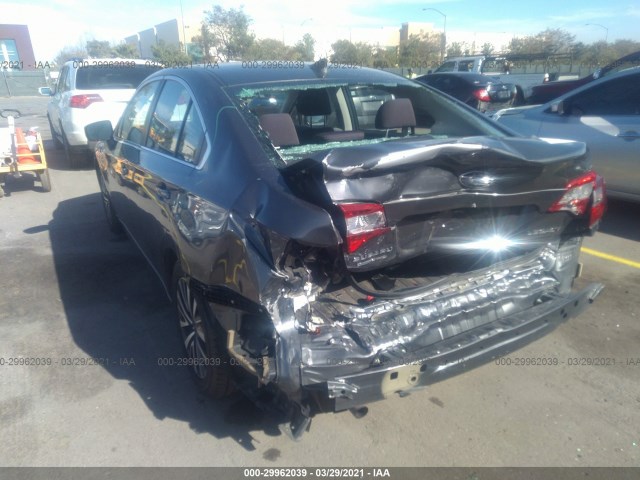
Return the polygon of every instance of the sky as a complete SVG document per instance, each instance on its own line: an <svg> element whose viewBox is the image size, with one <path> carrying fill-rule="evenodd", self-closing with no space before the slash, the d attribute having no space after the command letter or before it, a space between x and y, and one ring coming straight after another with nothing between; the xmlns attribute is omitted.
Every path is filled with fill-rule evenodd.
<svg viewBox="0 0 640 480"><path fill-rule="evenodd" d="M315 0L302 2L265 0L203 2L196 0L159 0L136 2L129 0L35 0L20 4L11 0L0 5L0 23L28 24L37 61L50 61L64 46L81 45L91 39L121 42L125 37L168 20L184 18L186 24L198 23L205 10L210 10L214 3L226 8L243 6L245 12L252 20L251 30L260 38L277 38L292 46L305 33L311 33L317 41L316 56L323 54L335 40L371 41L381 32L400 27L403 22L424 22L433 24L435 30L442 31L446 14L447 43L457 41L476 42L478 48L486 41L498 48L515 36L533 35L548 28L559 28L574 34L577 40L587 44L607 38L609 42L622 38L640 41L640 2L636 0L500 0L411 0L407 1L381 0Z"/></svg>

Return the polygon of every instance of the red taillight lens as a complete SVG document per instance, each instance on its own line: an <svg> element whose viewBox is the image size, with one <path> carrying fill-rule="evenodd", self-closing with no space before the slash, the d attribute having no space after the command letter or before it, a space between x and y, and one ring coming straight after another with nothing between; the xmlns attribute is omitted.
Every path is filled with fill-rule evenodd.
<svg viewBox="0 0 640 480"><path fill-rule="evenodd" d="M604 179L599 175L591 171L567 183L566 190L562 197L549 208L549 212L567 211L576 215L585 215L590 204L591 206L589 226L593 226L598 221L602 218L606 207L606 199Z"/></svg>
<svg viewBox="0 0 640 480"><path fill-rule="evenodd" d="M387 224L383 205L371 203L349 203L337 205L343 213L346 224L346 239L345 248L348 254L352 254L370 240L390 230Z"/></svg>
<svg viewBox="0 0 640 480"><path fill-rule="evenodd" d="M488 91L485 89L478 89L473 91L473 94L476 99L483 102L488 102L490 101L490 97Z"/></svg>
<svg viewBox="0 0 640 480"><path fill-rule="evenodd" d="M100 95L96 94L89 94L85 95L75 95L71 97L69 104L71 108L86 108L93 103L98 102L102 102L103 100Z"/></svg>
<svg viewBox="0 0 640 480"><path fill-rule="evenodd" d="M589 225L590 227L597 223L603 217L606 210L606 188L604 178L597 174L594 188L592 208L591 208Z"/></svg>

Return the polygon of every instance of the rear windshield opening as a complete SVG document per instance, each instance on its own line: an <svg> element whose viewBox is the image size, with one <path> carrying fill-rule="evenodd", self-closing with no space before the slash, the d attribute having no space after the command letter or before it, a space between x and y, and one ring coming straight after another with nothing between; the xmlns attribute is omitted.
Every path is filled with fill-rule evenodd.
<svg viewBox="0 0 640 480"><path fill-rule="evenodd" d="M312 152L342 147L363 145L409 138L436 139L485 135L504 136L504 132L475 111L462 107L456 102L427 87L411 82L393 84L373 84L351 83L321 84L253 85L249 88L235 87L229 89L230 95L244 114L257 137L271 143L281 158L288 164L309 156Z"/></svg>

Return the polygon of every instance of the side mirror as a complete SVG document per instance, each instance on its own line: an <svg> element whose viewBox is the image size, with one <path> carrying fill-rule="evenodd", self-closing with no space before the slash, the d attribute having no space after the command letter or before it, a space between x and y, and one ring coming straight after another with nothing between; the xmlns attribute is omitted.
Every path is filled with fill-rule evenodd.
<svg viewBox="0 0 640 480"><path fill-rule="evenodd" d="M113 126L109 120L104 120L102 121L95 122L85 126L85 132L86 136L89 141L107 141L111 139L113 135Z"/></svg>
<svg viewBox="0 0 640 480"><path fill-rule="evenodd" d="M38 91L41 96L51 96L53 93L51 88L49 87L40 87L39 86Z"/></svg>

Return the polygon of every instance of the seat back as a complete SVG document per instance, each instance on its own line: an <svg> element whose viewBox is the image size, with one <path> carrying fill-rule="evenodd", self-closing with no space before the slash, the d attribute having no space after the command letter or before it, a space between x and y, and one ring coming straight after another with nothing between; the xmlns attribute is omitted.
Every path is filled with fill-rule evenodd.
<svg viewBox="0 0 640 480"><path fill-rule="evenodd" d="M375 128L387 130L387 136L389 136L389 131L393 129L402 129L402 134L407 135L410 129L413 135L415 132L416 120L414 111L410 100L405 98L386 100L378 110L375 121Z"/></svg>
<svg viewBox="0 0 640 480"><path fill-rule="evenodd" d="M332 108L329 96L329 92L325 89L319 89L315 90L308 90L300 92L296 101L297 113L304 116L315 116L330 115L332 112Z"/></svg>
<svg viewBox="0 0 640 480"><path fill-rule="evenodd" d="M272 113L261 115L259 118L260 125L267 134L274 146L288 146L299 145L299 139L292 119L290 115L286 113Z"/></svg>

